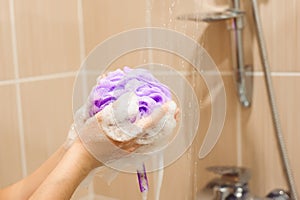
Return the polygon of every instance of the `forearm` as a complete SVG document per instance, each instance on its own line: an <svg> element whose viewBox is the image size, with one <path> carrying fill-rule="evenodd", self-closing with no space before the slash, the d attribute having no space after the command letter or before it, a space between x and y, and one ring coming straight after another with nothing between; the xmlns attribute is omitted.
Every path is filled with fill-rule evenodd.
<svg viewBox="0 0 300 200"><path fill-rule="evenodd" d="M33 173L22 180L2 190L0 190L0 199L11 200L21 200L28 199L41 184L56 166L62 158L66 152L66 150L64 147L60 147L55 153L36 170Z"/></svg>
<svg viewBox="0 0 300 200"><path fill-rule="evenodd" d="M70 199L73 193L82 180L86 177L91 170L100 165L83 147L80 142L76 142L68 151L61 160L56 167L49 175L39 188L35 192L31 197L30 200L51 200L55 199L57 200Z"/></svg>

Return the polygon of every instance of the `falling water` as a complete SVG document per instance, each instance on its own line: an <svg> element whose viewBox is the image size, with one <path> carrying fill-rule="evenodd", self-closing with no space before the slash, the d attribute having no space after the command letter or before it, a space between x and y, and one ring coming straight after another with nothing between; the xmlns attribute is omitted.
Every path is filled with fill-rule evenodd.
<svg viewBox="0 0 300 200"><path fill-rule="evenodd" d="M157 160L159 169L157 173L156 174L156 187L155 196L155 200L159 200L160 198L160 194L163 180L164 170L163 165L164 167L164 158L162 154L158 154L157 157L158 157Z"/></svg>
<svg viewBox="0 0 300 200"><path fill-rule="evenodd" d="M189 23L181 21L177 21L176 19L179 13L178 12L179 9L185 8L188 3L192 3L193 10L185 10L185 12L192 12L196 13L201 11L203 4L203 0L194 0L193 2L189 2L184 0L176 0L162 1L146 0L145 23L146 27L159 26L165 28L176 30L190 36L197 41L201 30L201 24L197 23ZM149 186L151 191L155 191L154 198L158 200L160 196L161 189L164 173L163 165L164 159L162 154L161 157L155 161L159 164L161 169L154 173L154 184ZM187 152L187 157L191 165L192 170L190 170L189 175L191 179L190 183L194 191L197 187L197 183L193 180L197 180L197 174L194 173L197 167L197 163L194 156L196 151L195 147L193 147ZM153 50L148 50L147 54L143 54L143 58L142 59L143 63L153 63ZM186 72L189 68L185 67L190 64L182 59L179 64L182 72ZM159 9L159 25L153 20L153 9ZM192 76L192 85L195 86L197 78ZM166 62L171 63L178 65L171 57L172 60L165 60ZM147 40L151 43L151 33L149 32ZM204 40L202 39L200 44L204 44ZM156 7L156 3L160 5ZM143 196L144 200L147 198ZM151 71L151 66L149 66L149 67Z"/></svg>
<svg viewBox="0 0 300 200"><path fill-rule="evenodd" d="M146 27L152 27L152 14L153 4L153 0L146 0L146 6L145 21ZM153 63L153 53L151 49L149 50L148 51L148 56L147 54L148 63ZM152 36L150 32L148 33L148 37L147 40L148 38L150 45L152 41Z"/></svg>

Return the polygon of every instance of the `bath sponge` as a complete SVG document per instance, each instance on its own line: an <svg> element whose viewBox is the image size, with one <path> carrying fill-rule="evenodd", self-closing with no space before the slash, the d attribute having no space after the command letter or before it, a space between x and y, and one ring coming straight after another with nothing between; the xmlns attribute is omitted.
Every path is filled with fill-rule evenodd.
<svg viewBox="0 0 300 200"><path fill-rule="evenodd" d="M158 81L150 72L144 69L132 69L128 67L124 67L123 69L119 69L101 76L97 79L97 83L93 88L86 103L75 113L75 127L79 137L86 148L96 159L105 164L117 161L119 166L128 164L129 159L132 164L135 162L140 164L140 158L145 159L145 156L138 158L131 153L136 153L145 155L149 155L153 152L157 152L168 144L176 126L175 113L177 109L177 105L172 99L171 93L167 86ZM122 157L122 162L118 162Z"/></svg>
<svg viewBox="0 0 300 200"><path fill-rule="evenodd" d="M174 117L177 106L175 102L172 99L171 93L167 86L158 81L150 72L144 69L132 69L125 66L123 70L119 69L98 78L96 86L93 89L89 97L90 104L89 115L96 117L104 132L112 141L119 142L126 142L131 141L134 139L137 144L148 144L152 143L156 140L160 140L163 136L167 136L173 129L177 125ZM151 123L156 123L155 125Z"/></svg>

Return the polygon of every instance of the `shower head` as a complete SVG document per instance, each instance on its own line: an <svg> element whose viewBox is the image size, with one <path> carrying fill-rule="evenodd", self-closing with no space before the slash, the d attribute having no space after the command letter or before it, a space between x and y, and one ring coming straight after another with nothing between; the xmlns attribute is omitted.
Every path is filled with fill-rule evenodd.
<svg viewBox="0 0 300 200"><path fill-rule="evenodd" d="M202 13L190 14L182 15L177 17L178 20L185 20L199 22L203 21L206 22L213 22L226 20L241 17L245 14L243 11L238 11L229 9L222 12L218 12Z"/></svg>
<svg viewBox="0 0 300 200"><path fill-rule="evenodd" d="M221 21L226 21L228 30L232 31L232 42L233 50L235 51L237 71L236 75L237 89L241 104L245 107L250 107L251 103L252 95L252 76L246 76L246 72L252 72L253 68L252 65L245 65L244 62L243 41L242 36L242 30L244 26L244 17L246 13L240 10L240 4L239 0L232 0L232 8L227 9L221 12L214 12L204 13L190 14L182 15L177 17L178 20L182 20L198 22L207 22L209 23Z"/></svg>

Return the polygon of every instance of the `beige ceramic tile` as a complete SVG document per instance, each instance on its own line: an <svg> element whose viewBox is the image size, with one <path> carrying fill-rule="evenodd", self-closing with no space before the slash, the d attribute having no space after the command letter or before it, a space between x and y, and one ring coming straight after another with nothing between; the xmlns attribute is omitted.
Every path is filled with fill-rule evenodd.
<svg viewBox="0 0 300 200"><path fill-rule="evenodd" d="M297 46L298 47L294 50L297 52L299 52L300 50L300 37L297 37L295 42ZM300 32L300 26L299 24L300 20L300 16L298 13L297 18L296 20L298 25L297 24L297 29L296 31L298 35ZM300 8L300 4L299 2L295 0L296 1L294 1L296 5L296 8L299 12ZM298 57L296 64L298 67L300 64L300 60Z"/></svg>
<svg viewBox="0 0 300 200"><path fill-rule="evenodd" d="M13 58L12 51L11 31L9 12L9 5L8 0L1 0L0 3L0 22L1 26L0 33L0 72L1 70L0 76L0 80L10 79L14 78Z"/></svg>
<svg viewBox="0 0 300 200"><path fill-rule="evenodd" d="M172 53L166 51L160 50L140 50L142 51L137 51L129 53L121 57L111 64L111 67L108 69L114 69L121 68L124 66L135 67L139 66L140 67L151 69L156 69L156 71L159 71L160 66L172 68L173 70L177 70L181 73L189 74L189 70L193 69L190 63L183 58ZM151 63L155 63L152 67Z"/></svg>
<svg viewBox="0 0 300 200"><path fill-rule="evenodd" d="M63 142L67 136L69 128L72 122L72 95L74 78L64 78L58 79L25 83L21 85L21 94L22 102L26 152L28 172L31 172L35 169L55 151Z"/></svg>
<svg viewBox="0 0 300 200"><path fill-rule="evenodd" d="M96 194L112 198L119 199L139 199L141 198L138 186L137 177L137 175L132 173L119 173L115 179L109 184L105 179L100 177L96 177L94 180L94 189Z"/></svg>
<svg viewBox="0 0 300 200"><path fill-rule="evenodd" d="M263 31L265 40L267 47L267 51L272 71L299 71L299 66L300 62L298 57L299 51L299 24L300 16L299 12L300 8L299 3L297 0L290 1L289 3L274 1L266 0L268 1L259 1L259 7L261 18ZM255 67L256 70L261 71L261 66L259 58L257 48L255 43L253 50L256 64ZM249 6L248 9L252 9Z"/></svg>
<svg viewBox="0 0 300 200"><path fill-rule="evenodd" d="M224 86L225 84L227 108L226 117L223 129L220 137L217 143L211 152L203 159L199 160L198 156L197 156L207 130L211 112L209 107L205 107L202 109L203 113L201 113L202 119L204 121L202 127L200 126L197 137L193 145L195 149L195 153L194 153L196 161L194 185L195 191L201 190L210 180L217 176L207 171L206 168L212 166L237 166L238 163L237 158L237 151L239 150L237 147L237 122L238 118L237 111L239 104L236 93L235 89L235 85L232 76L223 76Z"/></svg>
<svg viewBox="0 0 300 200"><path fill-rule="evenodd" d="M1 109L0 122L1 126L0 129L0 139L1 143L0 148L0 188L8 185L13 183L18 180L22 177L21 162L20 147L19 143L18 126L18 119L16 105L15 86L1 86L0 89L1 98L0 103L0 111Z"/></svg>
<svg viewBox="0 0 300 200"><path fill-rule="evenodd" d="M125 1L107 0L100 1L94 0L88 1L83 1L84 31L85 33L85 40L86 54L88 54L95 46L109 37L120 32L128 30L133 28L144 27L145 23L145 1L134 0L129 3Z"/></svg>
<svg viewBox="0 0 300 200"><path fill-rule="evenodd" d="M194 194L193 181L195 177L194 175L195 171L194 166L195 161L193 159L193 151L191 148L185 152L178 160L169 166L165 168L163 180L161 189L160 198L161 199L193 199Z"/></svg>
<svg viewBox="0 0 300 200"><path fill-rule="evenodd" d="M56 73L68 71L73 71L78 69L80 65L78 24L77 19L77 1L67 0L69 1L49 0L45 1L32 0L28 1L15 1L15 18L17 41L17 46L20 70L20 77L34 76L52 73Z"/></svg>
<svg viewBox="0 0 300 200"><path fill-rule="evenodd" d="M74 193L73 194L71 200L81 200L85 199L88 200L88 194L89 190L88 192L88 187L78 187Z"/></svg>
<svg viewBox="0 0 300 200"><path fill-rule="evenodd" d="M193 168L191 157L192 159L191 151L187 151L182 157L172 164L164 169L164 173L162 185L160 192L160 199L192 199L193 193L192 187L193 171L192 166ZM111 184L106 183L105 179L97 177L94 181L94 186L96 194L118 199L141 199L141 195L140 193L136 174L120 173L113 181ZM149 188L148 199L155 199L156 194L157 190L157 182L158 172L147 173L149 184Z"/></svg>
<svg viewBox="0 0 300 200"><path fill-rule="evenodd" d="M298 86L300 82L300 77L276 77L274 80L274 86L276 89L276 97L282 124L282 128L288 151L288 154L290 161L294 174L294 178L296 182L297 190L300 191L300 160L298 159L300 147L299 148L300 135L299 131L300 125L298 120L300 116L299 112L294 112L299 110L300 107L298 103L300 99L300 95L297 91L299 90Z"/></svg>
<svg viewBox="0 0 300 200"><path fill-rule="evenodd" d="M262 77L255 77L254 88L253 104L251 109L244 111L242 116L243 120L243 163L252 169L253 175L251 187L254 192L260 195L264 195L274 188L286 187L286 185L282 170L280 159L271 118L268 100L266 95L266 91ZM299 144L298 146L299 136L298 132L299 128L298 118L299 120L299 113L294 111L299 110L298 105L299 99L300 97L297 92L297 86L300 81L299 77L277 77L273 78L278 108L285 140L288 150L289 156L294 173L298 191L299 189L300 172L299 170L300 164L297 158L299 150Z"/></svg>
<svg viewBox="0 0 300 200"><path fill-rule="evenodd" d="M232 69L232 60L230 45L230 33L226 28L226 24L222 23L212 24L208 25L204 23L199 23L183 21L180 21L176 19L178 15L190 13L195 11L195 9L189 10L194 7L187 1L180 2L166 1L151 1L149 6L143 1L137 1L131 4L119 2L117 7L115 1L102 1L101 3L97 1L83 1L84 26L85 32L85 38L86 54L92 50L95 46L112 35L134 28L146 27L150 25L153 26L173 29L181 32L201 43L206 49L216 63L220 70L228 70ZM143 55L144 59L147 59L147 55ZM147 9L151 11L149 15ZM149 19L145 16L149 16Z"/></svg>
<svg viewBox="0 0 300 200"><path fill-rule="evenodd" d="M215 23L211 23L204 29L203 33L199 39L200 42L209 54L214 61L216 65L219 69L221 71L230 71L234 68L232 52L231 47L231 32L227 30L227 24L223 22L219 22Z"/></svg>

